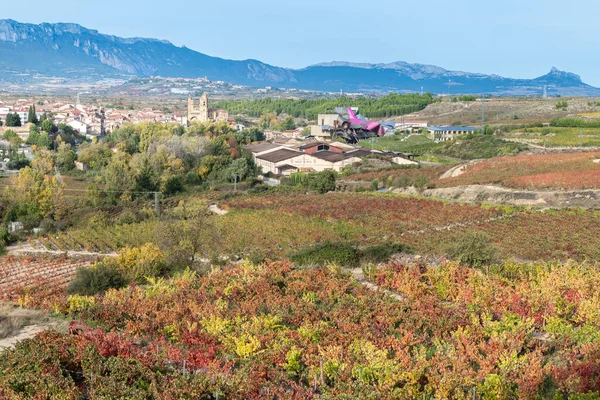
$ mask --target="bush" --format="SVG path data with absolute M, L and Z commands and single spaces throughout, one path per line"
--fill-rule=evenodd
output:
M 382 243 L 372 246 L 368 247 L 360 251 L 360 257 L 362 262 L 382 263 L 388 261 L 394 254 L 403 253 L 411 253 L 412 251 L 411 247 L 402 243 Z
M 373 191 L 377 191 L 379 186 L 379 183 L 377 178 L 376 178 L 372 180 L 370 184 L 370 189 Z
M 172 176 L 168 178 L 162 185 L 161 190 L 164 195 L 170 195 L 182 192 L 185 190 L 183 182 L 181 176 Z
M 303 186 L 307 187 L 309 190 L 313 190 L 321 194 L 323 194 L 331 191 L 335 191 L 336 187 L 337 172 L 330 170 L 320 172 L 316 173 L 311 173 L 306 175 L 306 179 L 303 183 Z
M 126 282 L 123 276 L 111 266 L 101 263 L 99 263 L 90 268 L 79 269 L 75 279 L 69 286 L 67 290 L 69 294 L 76 294 L 90 296 L 103 293 L 112 288 L 117 289 L 124 287 Z
M 304 265 L 323 265 L 333 263 L 343 267 L 354 267 L 359 265 L 360 261 L 360 254 L 357 249 L 347 244 L 335 243 L 323 243 L 297 253 L 290 257 L 291 261 Z
M 147 279 L 166 275 L 169 272 L 166 264 L 164 255 L 156 245 L 152 243 L 148 243 L 138 248 L 125 248 L 120 251 L 119 256 L 112 260 L 110 260 L 110 264 L 126 278 L 130 281 L 136 281 L 140 283 L 145 283 Z
M 463 264 L 476 268 L 488 265 L 492 262 L 496 254 L 496 248 L 484 232 L 471 232 L 459 239 L 457 243 L 448 249 L 447 254 L 449 258 L 459 261 Z
M 255 194 L 259 194 L 268 191 L 269 188 L 270 187 L 263 183 L 261 183 L 254 185 L 250 190 L 249 188 L 248 193 Z
M 1 228 L 0 226 L 0 254 L 4 254 L 6 249 L 6 247 L 10 240 L 10 236 L 6 228 L 2 226 Z

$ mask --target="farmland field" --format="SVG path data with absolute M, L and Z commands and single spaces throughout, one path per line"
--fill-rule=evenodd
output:
M 373 144 L 373 147 L 378 150 L 382 150 L 402 152 L 409 152 L 422 153 L 439 146 L 425 135 L 414 135 L 407 137 L 393 135 L 391 136 L 385 136 L 380 138 L 376 138 Z M 364 140 L 360 142 L 361 147 L 370 148 L 372 145 L 370 140 Z
M 221 207 L 231 209 L 227 215 L 213 218 L 223 236 L 210 246 L 223 256 L 278 259 L 282 259 L 297 251 L 317 243 L 332 242 L 347 242 L 362 246 L 391 241 L 408 243 L 420 254 L 444 255 L 448 247 L 470 231 L 477 230 L 485 232 L 498 247 L 503 258 L 534 260 L 596 259 L 600 257 L 600 236 L 596 233 L 600 222 L 600 215 L 594 211 L 573 210 L 539 211 L 509 207 L 472 205 L 383 194 L 338 193 L 320 196 L 295 193 L 294 194 L 242 195 L 222 202 Z M 74 250 L 71 242 L 84 243 L 86 248 L 103 252 L 115 252 L 127 246 L 138 247 L 145 243 L 160 243 L 156 235 L 161 220 L 152 220 L 137 224 L 111 226 L 106 232 L 75 230 L 56 236 L 41 238 L 40 242 L 52 241 L 52 246 L 63 251 Z M 83 245 L 77 244 L 76 249 Z
M 584 152 L 580 153 L 540 155 L 528 155 L 508 157 L 501 157 L 484 161 L 468 166 L 466 173 L 457 177 L 437 181 L 436 185 L 446 187 L 473 184 L 496 184 L 513 188 L 538 189 L 570 189 L 575 190 L 600 188 L 600 164 L 594 161 L 600 159 L 600 152 Z
M 391 263 L 369 271 L 368 279 L 401 295 L 400 300 L 358 284 L 352 277 L 337 268 L 303 269 L 286 262 L 255 264 L 247 263 L 214 271 L 202 278 L 187 272 L 170 280 L 109 292 L 102 298 L 77 297 L 57 299 L 51 307 L 56 312 L 75 315 L 80 322 L 73 322 L 67 334 L 48 331 L 20 345 L 0 360 L 0 393 L 7 399 L 15 392 L 46 397 L 77 398 L 92 393 L 94 398 L 217 398 L 285 398 L 293 399 L 326 398 L 394 399 L 399 398 L 559 398 L 572 394 L 600 390 L 600 372 L 596 363 L 600 340 L 597 287 L 600 283 L 600 272 L 586 264 L 519 264 L 508 262 L 494 267 L 488 275 L 448 262 L 441 268 Z M 26 388 L 14 382 L 27 380 Z
M 600 129 L 596 128 L 577 128 L 555 127 L 547 128 L 534 128 L 520 129 L 507 134 L 506 137 L 517 139 L 521 139 L 527 142 L 547 147 L 561 147 L 568 146 L 577 147 L 581 144 L 585 147 L 596 147 L 600 146 Z M 582 134 L 580 139 L 580 130 Z
M 51 292 L 65 288 L 70 281 L 74 278 L 77 269 L 90 266 L 93 262 L 85 260 L 78 260 L 62 258 L 42 258 L 20 257 L 0 257 L 0 300 L 14 300 L 20 289 L 27 288 L 35 288 L 36 291 L 47 291 Z

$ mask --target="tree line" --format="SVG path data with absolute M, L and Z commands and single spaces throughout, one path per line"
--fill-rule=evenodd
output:
M 273 114 L 277 115 L 286 114 L 295 118 L 302 118 L 312 121 L 316 121 L 319 114 L 333 113 L 336 107 L 358 107 L 364 116 L 370 118 L 384 118 L 402 115 L 422 110 L 428 105 L 436 101 L 431 94 L 392 94 L 377 98 L 363 97 L 353 98 L 346 96 L 342 96 L 335 99 L 315 99 L 311 100 L 305 99 L 298 100 L 288 99 L 277 99 L 269 98 L 243 101 L 225 100 L 215 103 L 215 107 L 225 109 L 231 114 L 240 114 L 256 118 L 266 114 Z

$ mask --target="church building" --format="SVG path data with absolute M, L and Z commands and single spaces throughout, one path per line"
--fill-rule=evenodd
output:
M 188 123 L 196 121 L 201 123 L 209 121 L 217 122 L 220 121 L 227 121 L 229 117 L 228 112 L 221 109 L 209 108 L 208 96 L 205 92 L 197 101 L 190 95 L 188 99 Z

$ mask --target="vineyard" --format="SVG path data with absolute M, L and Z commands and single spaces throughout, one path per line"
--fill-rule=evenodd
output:
M 572 395 L 600 391 L 600 333 L 597 288 L 600 283 L 600 273 L 590 265 L 570 263 L 566 265 L 505 263 L 491 268 L 489 275 L 450 263 L 432 269 L 424 265 L 389 264 L 368 271 L 369 280 L 402 295 L 400 300 L 357 284 L 348 274 L 336 268 L 298 269 L 289 263 L 247 264 L 216 270 L 201 279 L 189 271 L 168 281 L 158 280 L 147 285 L 109 291 L 104 297 L 57 297 L 52 305 L 32 294 L 26 304 L 76 316 L 82 322 L 73 322 L 67 334 L 49 331 L 19 345 L 0 359 L 0 396 L 8 399 L 26 397 L 49 398 L 215 398 L 248 399 L 270 398 L 293 399 L 328 398 L 400 399 L 583 398 Z
M 484 161 L 468 166 L 466 173 L 457 177 L 436 181 L 436 185 L 446 187 L 473 184 L 496 184 L 513 188 L 538 189 L 563 189 L 576 190 L 600 188 L 600 163 L 594 161 L 600 159 L 600 152 L 586 152 L 582 153 L 558 154 L 526 156 L 502 157 Z
M 85 260 L 79 260 L 60 258 L 32 258 L 2 257 L 0 260 L 0 300 L 15 300 L 16 293 L 23 288 L 35 288 L 36 291 L 53 291 L 64 289 L 74 277 L 77 269 L 90 266 L 93 262 Z
M 302 194 L 278 194 L 254 196 L 239 196 L 223 202 L 221 206 L 232 210 L 228 214 L 217 218 L 215 222 L 222 234 L 223 238 L 211 244 L 223 256 L 257 259 L 282 259 L 299 250 L 322 242 L 348 242 L 360 245 L 371 245 L 383 242 L 394 241 L 410 244 L 418 253 L 444 255 L 448 247 L 472 230 L 485 232 L 499 249 L 502 257 L 526 260 L 582 260 L 600 258 L 600 236 L 596 233 L 600 222 L 600 214 L 594 211 L 572 210 L 539 211 L 506 207 L 491 207 L 379 194 L 336 193 L 323 196 Z M 111 226 L 103 230 L 72 230 L 31 241 L 32 246 L 65 251 L 84 250 L 106 254 L 119 251 L 123 247 L 138 247 L 145 243 L 157 243 L 158 219 L 137 224 Z
M 392 235 L 406 231 L 475 220 L 485 220 L 495 216 L 503 215 L 503 208 L 484 208 L 479 206 L 388 195 L 386 196 L 369 194 L 337 193 L 332 193 L 325 196 L 313 195 L 294 195 L 252 196 L 240 197 L 230 200 L 226 205 L 235 209 L 256 210 L 269 210 L 298 215 L 305 217 L 319 217 L 329 221 L 350 221 L 366 227 L 372 227 Z
M 270 249 L 266 254 L 275 258 L 287 255 L 289 251 L 304 247 L 316 242 L 333 241 L 346 241 L 370 244 L 392 240 L 410 244 L 418 253 L 443 255 L 450 246 L 470 231 L 475 230 L 486 233 L 500 252 L 501 258 L 511 258 L 523 260 L 577 260 L 596 259 L 600 258 L 600 237 L 597 230 L 600 225 L 600 215 L 597 211 L 571 210 L 538 211 L 533 210 L 470 205 L 386 195 L 344 194 L 330 194 L 326 196 L 306 195 L 246 196 L 229 200 L 227 206 L 237 211 L 229 213 L 224 219 L 232 251 L 241 249 L 233 243 L 244 243 L 255 249 Z
M 75 229 L 48 235 L 35 239 L 30 239 L 29 243 L 33 249 L 46 249 L 52 251 L 78 251 L 107 254 L 114 252 L 121 248 L 128 246 L 139 246 L 145 243 L 152 242 L 157 223 L 156 221 L 147 221 L 140 223 L 110 226 L 97 229 Z
M 594 128 L 558 127 L 553 126 L 549 128 L 533 128 L 519 129 L 506 135 L 509 137 L 526 141 L 547 147 L 578 147 L 582 145 L 585 147 L 596 147 L 600 146 L 600 128 Z

